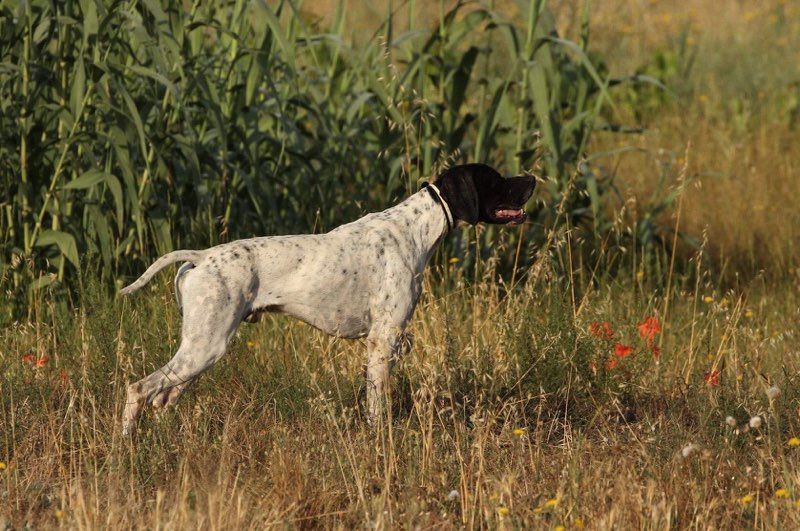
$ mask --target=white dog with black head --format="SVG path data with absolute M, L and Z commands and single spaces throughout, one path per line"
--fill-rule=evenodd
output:
M 143 287 L 159 270 L 174 262 L 184 262 L 175 278 L 176 296 L 183 315 L 181 344 L 169 363 L 129 387 L 123 418 L 123 433 L 130 436 L 142 407 L 148 404 L 158 408 L 174 404 L 188 384 L 224 356 L 228 342 L 241 322 L 255 320 L 262 311 L 289 314 L 327 333 L 341 338 L 367 338 L 367 418 L 374 422 L 385 406 L 390 363 L 405 342 L 405 331 L 421 292 L 422 273 L 437 246 L 457 223 L 517 224 L 525 220 L 524 206 L 534 190 L 535 178 L 528 176 L 505 178 L 484 164 L 468 164 L 450 168 L 405 201 L 382 212 L 373 213 L 324 234 L 263 237 L 240 240 L 203 250 L 178 250 L 156 260 L 139 279 L 119 292 L 125 295 Z

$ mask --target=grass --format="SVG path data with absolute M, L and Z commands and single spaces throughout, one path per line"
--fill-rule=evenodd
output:
M 465 285 L 465 273 L 456 263 L 433 275 L 413 323 L 415 350 L 395 367 L 393 417 L 385 430 L 368 429 L 361 417 L 364 353 L 359 342 L 335 341 L 295 321 L 275 316 L 240 328 L 226 357 L 183 398 L 177 409 L 156 417 L 148 412 L 133 443 L 119 437 L 124 382 L 143 376 L 171 356 L 177 344 L 180 324 L 166 278 L 133 300 L 115 301 L 90 289 L 81 308 L 50 322 L 19 323 L 0 335 L 2 416 L 2 513 L 14 525 L 84 527 L 179 527 L 352 526 L 534 527 L 643 528 L 684 527 L 796 527 L 800 518 L 800 449 L 788 444 L 799 433 L 796 336 L 789 331 L 800 316 L 796 292 L 753 287 L 746 292 L 721 294 L 706 285 L 678 287 L 672 295 L 668 319 L 663 319 L 664 298 L 654 296 L 649 280 L 603 282 L 599 288 L 583 290 L 574 306 L 570 292 L 544 280 L 529 279 L 524 289 L 507 293 L 490 273 L 487 281 Z M 656 360 L 636 329 L 646 316 L 654 315 L 661 319 L 661 356 Z M 632 345 L 636 351 L 608 370 L 616 342 Z M 591 323 L 608 321 L 615 331 L 611 341 L 592 336 Z M 754 415 L 763 419 L 759 430 L 745 427 Z M 781 395 L 770 401 L 766 391 L 775 385 Z M 738 428 L 726 426 L 726 416 L 736 417 Z
M 0 330 L 0 527 L 240 528 L 245 527 L 466 527 L 551 529 L 798 528 L 800 522 L 800 398 L 797 324 L 800 320 L 800 219 L 791 199 L 800 194 L 795 174 L 799 19 L 795 4 L 774 0 L 752 9 L 741 3 L 612 0 L 591 8 L 592 46 L 612 75 L 641 71 L 661 77 L 674 96 L 636 90 L 615 93 L 621 121 L 647 126 L 640 135 L 592 134 L 590 154 L 631 146 L 641 151 L 605 157 L 594 169 L 613 178 L 620 195 L 607 194 L 604 204 L 618 234 L 635 231 L 663 191 L 674 187 L 683 167 L 690 183 L 681 196 L 680 228 L 688 238 L 675 251 L 676 273 L 666 282 L 677 202 L 658 212 L 665 261 L 641 267 L 640 248 L 621 238 L 616 248 L 602 248 L 598 269 L 570 268 L 567 252 L 583 243 L 561 231 L 544 254 L 525 251 L 528 264 L 513 277 L 499 265 L 517 246 L 512 231 L 494 237 L 494 250 L 475 263 L 475 231 L 460 235 L 460 261 L 448 263 L 449 253 L 438 256 L 412 324 L 416 346 L 392 373 L 394 407 L 385 430 L 370 429 L 362 422 L 364 345 L 333 340 L 296 321 L 275 316 L 240 328 L 225 358 L 183 397 L 177 408 L 158 417 L 148 412 L 133 443 L 122 439 L 119 432 L 125 382 L 138 379 L 166 361 L 176 349 L 180 325 L 167 273 L 138 295 L 120 302 L 91 272 L 75 282 L 78 291 L 68 304 L 42 290 L 31 296 L 27 318 Z M 578 41 L 583 1 L 553 3 L 559 33 Z M 649 315 L 659 319 L 658 361 L 636 328 Z M 371 14 L 348 5 L 346 27 L 368 28 L 383 5 Z M 634 347 L 634 352 L 608 368 L 618 342 Z M 497 0 L 495 10 L 524 18 L 525 8 Z M 615 339 L 595 338 L 591 324 L 609 322 Z M 21 275 L 33 262 L 21 260 L 14 266 Z M 425 20 L 437 20 L 440 6 L 434 5 Z M 337 19 L 325 11 L 320 27 Z

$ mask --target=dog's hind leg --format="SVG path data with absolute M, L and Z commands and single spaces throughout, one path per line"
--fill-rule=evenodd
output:
M 126 437 L 132 434 L 136 421 L 143 407 L 151 404 L 157 407 L 174 404 L 187 385 L 200 374 L 212 366 L 224 355 L 228 341 L 242 318 L 234 306 L 213 304 L 217 301 L 228 296 L 226 291 L 219 285 L 219 291 L 205 284 L 203 297 L 192 299 L 193 294 L 191 289 L 184 289 L 184 295 L 189 295 L 185 300 L 184 319 L 181 344 L 172 359 L 162 367 L 140 380 L 128 386 L 126 403 L 123 415 L 123 433 Z

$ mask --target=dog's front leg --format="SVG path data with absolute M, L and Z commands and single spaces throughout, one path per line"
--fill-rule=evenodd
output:
M 386 410 L 386 406 L 390 404 L 389 379 L 390 367 L 400 345 L 401 334 L 382 331 L 377 333 L 371 333 L 367 339 L 368 359 L 366 375 L 367 395 L 367 422 L 372 425 L 378 425 L 383 417 Z

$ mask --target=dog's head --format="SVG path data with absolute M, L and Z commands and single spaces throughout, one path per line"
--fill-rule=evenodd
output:
M 535 178 L 530 176 L 521 176 L 506 178 L 487 165 L 474 163 L 452 167 L 439 175 L 434 183 L 441 191 L 441 195 L 448 205 L 454 218 L 473 225 L 482 222 L 496 224 L 520 224 L 527 218 L 523 208 L 533 192 L 535 185 Z

